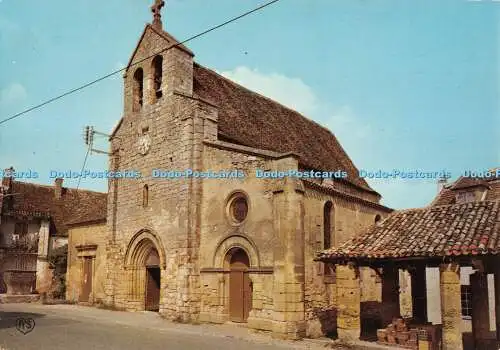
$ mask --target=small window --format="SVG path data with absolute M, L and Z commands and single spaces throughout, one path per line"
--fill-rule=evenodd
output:
M 376 215 L 374 220 L 375 224 L 379 223 L 381 219 L 381 216 L 378 214 Z
M 138 111 L 142 108 L 143 104 L 143 84 L 144 76 L 142 68 L 138 68 L 135 72 L 134 74 L 133 99 L 133 104 L 134 102 L 133 109 L 134 111 Z
M 247 199 L 245 195 L 241 193 L 237 193 L 229 200 L 228 205 L 228 211 L 229 217 L 233 223 L 239 224 L 243 222 L 246 218 L 248 214 L 248 203 Z
M 153 81 L 154 95 L 156 99 L 160 99 L 162 96 L 162 92 L 163 64 L 163 57 L 161 56 L 157 56 L 153 59 L 152 63 L 153 69 Z
M 148 185 L 144 185 L 143 188 L 143 199 L 142 204 L 144 208 L 148 206 L 149 202 L 149 190 Z
M 474 192 L 468 191 L 465 191 L 457 193 L 456 198 L 456 203 L 467 203 L 475 201 L 475 196 Z
M 323 235 L 324 241 L 323 239 L 324 244 L 323 249 L 327 249 L 331 248 L 332 244 L 331 235 L 331 223 L 332 209 L 333 205 L 331 201 L 327 201 L 324 206 L 323 225 Z
M 461 303 L 462 317 L 467 318 L 473 317 L 472 316 L 472 295 L 471 286 L 469 285 L 461 285 Z

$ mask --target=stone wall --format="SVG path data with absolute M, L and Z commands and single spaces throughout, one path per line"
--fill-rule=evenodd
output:
M 44 293 L 49 291 L 53 285 L 53 277 L 54 275 L 53 270 L 50 266 L 49 262 L 45 259 L 37 259 L 36 276 L 36 291 L 39 293 Z
M 253 307 L 248 321 L 250 327 L 272 331 L 276 307 L 273 289 L 273 282 L 278 276 L 269 272 L 277 262 L 274 250 L 277 244 L 275 219 L 280 214 L 273 210 L 274 189 L 280 186 L 280 180 L 255 178 L 255 169 L 272 170 L 278 167 L 276 158 L 262 151 L 236 146 L 232 150 L 229 145 L 207 144 L 203 151 L 203 168 L 213 170 L 240 170 L 247 175 L 241 179 L 204 179 L 202 186 L 200 265 L 202 271 L 201 278 L 202 293 L 201 300 L 201 321 L 223 322 L 228 320 L 228 270 L 224 268 L 224 257 L 232 246 L 242 246 L 248 254 L 254 271 L 250 273 L 253 284 Z M 304 228 L 300 245 L 304 247 L 305 280 L 304 289 L 304 299 L 306 335 L 310 337 L 317 337 L 334 333 L 336 328 L 336 293 L 335 274 L 325 276 L 324 265 L 320 263 L 313 262 L 316 252 L 323 248 L 323 205 L 329 200 L 334 203 L 332 214 L 332 244 L 337 245 L 353 237 L 356 233 L 374 223 L 375 216 L 379 215 L 383 218 L 388 215 L 388 209 L 362 201 L 353 202 L 346 198 L 329 193 L 306 188 L 303 215 Z M 362 310 L 368 314 L 377 312 L 381 297 L 380 283 L 374 270 L 361 268 L 362 293 L 361 298 L 366 307 Z M 243 192 L 249 200 L 249 211 L 247 219 L 240 225 L 235 225 L 228 220 L 227 211 L 228 199 L 236 192 Z
M 104 303 L 105 295 L 105 288 L 107 264 L 106 253 L 106 241 L 108 234 L 107 226 L 103 223 L 98 224 L 91 224 L 75 226 L 68 229 L 68 263 L 66 275 L 66 299 L 75 302 L 79 301 L 82 286 L 83 264 L 84 257 L 92 257 L 92 290 L 89 301 L 92 303 Z
M 327 201 L 331 201 L 333 205 L 331 225 L 331 240 L 332 246 L 337 246 L 350 239 L 375 223 L 375 216 L 379 215 L 384 219 L 388 214 L 387 210 L 369 203 L 355 202 L 334 194 L 327 190 L 321 191 L 313 189 L 306 189 L 305 240 L 305 262 L 306 266 L 305 293 L 305 299 L 307 326 L 307 336 L 312 337 L 318 337 L 328 333 L 334 335 L 336 328 L 336 312 L 337 308 L 336 291 L 336 278 L 335 273 L 331 273 L 323 263 L 313 261 L 316 253 L 324 247 L 323 234 L 323 207 Z M 378 304 L 381 300 L 381 287 L 374 270 L 362 268 L 360 272 L 361 294 L 361 301 L 364 305 L 363 312 L 369 315 L 378 312 Z
M 223 171 L 239 170 L 245 174 L 245 178 L 221 179 L 203 179 L 202 184 L 201 226 L 200 263 L 201 271 L 212 269 L 212 272 L 203 272 L 201 276 L 202 294 L 201 299 L 202 321 L 223 322 L 229 319 L 229 271 L 225 265 L 226 255 L 231 248 L 237 246 L 243 248 L 249 257 L 252 271 L 249 275 L 253 286 L 252 310 L 249 319 L 249 324 L 255 328 L 271 330 L 271 322 L 273 311 L 272 284 L 273 252 L 274 242 L 276 238 L 273 223 L 273 196 L 269 181 L 255 178 L 255 169 L 268 169 L 272 161 L 259 155 L 228 149 L 207 143 L 203 151 L 203 166 L 204 170 Z M 235 223 L 229 218 L 227 210 L 229 198 L 236 193 L 243 193 L 248 200 L 249 206 L 247 218 L 240 224 Z

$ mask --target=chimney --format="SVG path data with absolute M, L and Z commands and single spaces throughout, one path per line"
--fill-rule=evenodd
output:
M 2 191 L 4 194 L 9 193 L 10 193 L 12 187 L 12 183 L 14 175 L 14 169 L 11 165 L 11 167 L 4 170 L 2 181 Z
M 437 182 L 437 190 L 438 194 L 440 193 L 443 188 L 444 188 L 447 183 L 447 181 L 448 177 L 444 176 L 440 178 L 439 178 Z
M 62 196 L 62 190 L 63 178 L 56 178 L 54 183 L 55 189 L 55 197 L 56 199 L 60 199 Z
M 493 175 L 489 178 L 493 180 L 498 179 L 500 179 L 500 167 L 496 167 L 498 168 L 493 168 L 489 170 L 489 173 Z

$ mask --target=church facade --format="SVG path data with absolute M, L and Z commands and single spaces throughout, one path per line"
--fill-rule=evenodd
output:
M 133 311 L 146 310 L 157 311 L 169 319 L 185 322 L 245 323 L 251 328 L 270 331 L 278 337 L 288 338 L 315 337 L 335 331 L 335 271 L 313 260 L 317 251 L 336 245 L 351 238 L 359 231 L 386 217 L 392 210 L 379 203 L 380 195 L 358 176 L 358 171 L 332 133 L 328 130 L 287 107 L 249 90 L 194 62 L 194 54 L 163 30 L 160 15 L 161 1 L 153 5 L 154 21 L 146 26 L 124 74 L 124 114 L 110 137 L 109 170 L 114 171 L 137 170 L 143 175 L 137 179 L 110 179 L 106 223 L 73 224 L 69 234 L 78 235 L 80 257 L 85 247 L 93 250 L 86 262 L 98 261 L 99 268 L 86 267 L 92 276 L 90 283 L 101 288 L 90 292 L 90 301 Z M 88 279 L 83 280 L 83 262 L 76 259 L 68 269 L 68 298 L 76 300 L 83 289 L 89 290 Z M 341 178 L 307 178 L 303 176 L 259 177 L 258 172 L 277 173 L 290 171 L 317 174 L 327 171 L 345 173 Z M 365 300 L 381 298 L 376 276 L 366 272 L 363 276 L 366 285 Z

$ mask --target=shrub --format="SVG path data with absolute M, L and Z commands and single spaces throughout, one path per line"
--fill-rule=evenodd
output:
M 66 282 L 67 258 L 68 246 L 64 245 L 53 250 L 49 256 L 49 262 L 53 271 L 53 280 L 52 287 L 50 293 L 50 297 L 56 299 L 64 299 L 66 290 Z

